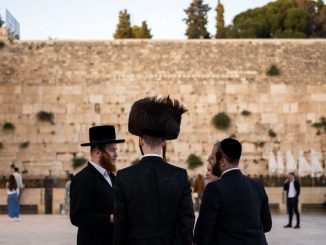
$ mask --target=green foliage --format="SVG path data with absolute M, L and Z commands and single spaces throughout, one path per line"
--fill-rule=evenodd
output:
M 246 116 L 250 116 L 251 114 L 251 112 L 246 110 L 243 110 L 241 113 L 241 115 Z
M 1 40 L 0 41 L 0 49 L 5 47 L 5 43 Z
M 124 11 L 120 11 L 119 14 L 119 22 L 117 26 L 116 32 L 114 34 L 114 38 L 117 39 L 132 38 L 132 30 L 130 20 L 130 16 L 127 11 L 126 8 Z
M 269 3 L 262 7 L 253 9 L 250 9 L 235 16 L 233 20 L 233 24 L 227 27 L 227 38 L 296 38 L 319 37 L 326 37 L 326 7 L 322 1 L 300 0 L 278 0 Z
M 320 129 L 324 129 L 324 132 L 326 132 L 326 117 L 321 117 L 319 122 L 313 123 L 312 126 L 317 129 L 318 129 L 321 134 Z
M 278 135 L 271 129 L 269 129 L 268 134 L 271 138 L 274 138 Z
M 131 162 L 131 166 L 132 165 L 136 164 L 140 162 L 140 160 L 141 159 L 137 158 Z
M 216 18 L 217 23 L 216 26 L 217 30 L 215 38 L 225 38 L 225 34 L 224 17 L 224 8 L 223 4 L 221 4 L 220 0 L 218 0 L 218 4 L 216 8 L 217 15 Z
M 152 37 L 151 33 L 149 32 L 151 31 L 148 27 L 146 21 L 143 21 L 141 27 L 135 25 L 132 29 L 132 37 L 137 39 L 151 39 Z
M 0 150 L 4 148 L 2 147 L 4 147 L 2 142 L 0 140 Z
M 41 111 L 37 113 L 37 119 L 42 122 L 51 122 L 49 123 L 54 124 L 54 114 L 51 112 Z
M 75 169 L 84 165 L 87 161 L 88 160 L 83 157 L 76 157 L 72 159 L 72 167 Z
M 225 130 L 229 128 L 231 123 L 231 119 L 230 118 L 226 113 L 222 112 L 217 114 L 213 117 L 212 122 L 215 127 L 216 128 L 221 130 Z
M 7 122 L 2 126 L 2 129 L 5 131 L 14 131 L 15 129 L 15 125 L 13 123 Z
M 255 146 L 261 148 L 263 148 L 265 144 L 265 142 L 263 141 L 257 141 L 259 142 L 255 142 Z
M 277 67 L 277 66 L 273 64 L 273 66 L 272 64 L 268 70 L 267 70 L 266 74 L 269 76 L 276 76 L 280 75 L 280 71 Z
M 210 38 L 210 34 L 207 30 L 206 26 L 208 22 L 207 19 L 207 14 L 210 9 L 211 9 L 208 5 L 203 3 L 203 0 L 193 0 L 191 4 L 188 8 L 184 10 L 187 16 L 188 17 L 182 20 L 186 22 L 187 28 L 185 35 L 190 39 L 208 39 Z
M 201 158 L 194 154 L 190 154 L 187 159 L 186 161 L 188 164 L 188 168 L 190 169 L 194 169 L 203 165 L 203 160 L 202 162 Z
M 22 149 L 24 149 L 28 147 L 30 143 L 31 142 L 28 141 L 21 143 L 19 147 Z

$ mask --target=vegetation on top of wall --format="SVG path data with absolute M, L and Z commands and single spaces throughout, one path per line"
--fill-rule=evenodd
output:
M 1 40 L 0 41 L 0 49 L 5 47 L 5 43 Z
M 189 170 L 190 169 L 194 169 L 198 167 L 203 165 L 203 160 L 202 162 L 201 158 L 194 154 L 190 154 L 187 159 L 186 161 L 188 165 Z
M 10 122 L 6 122 L 2 127 L 3 130 L 6 131 L 14 131 L 15 129 L 15 125 L 14 124 Z
M 49 123 L 54 124 L 54 114 L 51 112 L 41 111 L 37 113 L 37 118 L 39 121 L 46 122 L 51 122 Z
M 72 167 L 75 169 L 83 165 L 87 162 L 87 161 L 88 160 L 83 157 L 76 157 L 72 159 Z
M 246 110 L 243 110 L 241 113 L 241 115 L 246 116 L 250 116 L 251 114 L 251 112 Z
M 275 132 L 271 129 L 269 129 L 268 134 L 271 138 L 275 138 L 277 136 L 276 132 Z
M 222 112 L 215 115 L 212 120 L 212 124 L 216 127 L 215 128 L 222 130 L 225 130 L 229 128 L 231 123 L 231 119 L 230 118 L 226 113 Z
M 23 142 L 18 146 L 22 149 L 24 149 L 28 147 L 30 143 L 29 141 L 24 141 L 26 142 Z
M 280 75 L 280 71 L 277 66 L 273 64 L 274 65 L 270 65 L 272 66 L 267 70 L 266 74 L 269 76 L 276 76 Z

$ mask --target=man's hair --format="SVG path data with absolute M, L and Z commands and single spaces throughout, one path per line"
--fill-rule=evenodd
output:
M 15 172 L 19 172 L 19 170 L 16 166 L 14 169 Z
M 164 140 L 163 138 L 156 137 L 145 135 L 142 136 L 142 137 L 146 143 L 147 144 L 152 148 L 158 147 Z
M 227 156 L 223 151 L 221 147 L 221 146 L 220 142 L 217 143 L 213 146 L 217 146 L 217 148 L 216 155 L 220 153 L 222 153 L 222 157 L 226 159 L 231 165 L 233 165 L 237 166 L 239 164 L 239 160 L 241 159 L 234 159 Z
M 106 151 L 105 150 L 106 145 L 104 144 L 100 144 L 102 145 L 92 145 L 90 149 L 91 154 L 92 153 L 97 149 L 102 152 Z
M 295 173 L 293 172 L 289 172 L 289 174 L 293 176 L 294 177 L 295 177 Z

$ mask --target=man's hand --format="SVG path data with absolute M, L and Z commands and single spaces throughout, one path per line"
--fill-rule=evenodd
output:
M 110 223 L 114 223 L 114 215 L 112 213 L 110 216 L 110 220 L 109 221 Z

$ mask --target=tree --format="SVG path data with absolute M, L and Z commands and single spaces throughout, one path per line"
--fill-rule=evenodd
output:
M 132 31 L 132 37 L 134 38 L 147 39 L 151 39 L 152 37 L 151 33 L 149 32 L 151 31 L 148 27 L 146 21 L 143 21 L 141 27 L 137 26 L 138 25 L 133 26 Z
M 3 22 L 2 18 L 0 14 L 0 27 L 2 27 L 4 23 L 4 20 Z
M 119 22 L 117 26 L 116 32 L 114 33 L 114 37 L 115 39 L 132 38 L 132 30 L 130 22 L 130 16 L 127 11 L 126 8 L 124 11 L 120 11 L 119 14 Z
M 277 0 L 259 8 L 250 9 L 235 16 L 233 20 L 233 25 L 228 26 L 226 29 L 226 36 L 229 38 L 296 38 L 319 37 L 326 37 L 326 8 L 322 0 L 315 1 L 309 0 Z
M 188 17 L 182 20 L 187 24 L 187 29 L 185 34 L 188 38 L 189 39 L 206 39 L 210 38 L 210 35 L 206 28 L 207 22 L 207 14 L 210 9 L 212 9 L 207 5 L 209 4 L 203 4 L 203 0 L 194 0 L 188 8 L 184 10 L 187 16 Z
M 223 4 L 220 3 L 220 0 L 218 0 L 218 4 L 216 9 L 217 15 L 216 19 L 217 23 L 216 27 L 217 29 L 216 38 L 225 38 L 225 34 L 224 19 L 224 8 Z

